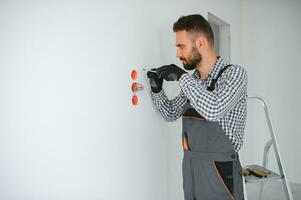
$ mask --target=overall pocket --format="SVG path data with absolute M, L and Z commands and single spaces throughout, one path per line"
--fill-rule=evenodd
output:
M 221 183 L 223 184 L 224 188 L 229 196 L 230 200 L 234 200 L 233 193 L 234 187 L 233 168 L 233 161 L 213 161 L 212 163 L 215 170 L 217 176 Z

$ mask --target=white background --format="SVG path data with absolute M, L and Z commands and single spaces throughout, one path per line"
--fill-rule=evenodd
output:
M 181 122 L 170 123 L 164 122 L 154 108 L 150 98 L 147 79 L 141 68 L 150 68 L 172 63 L 180 64 L 175 57 L 175 38 L 171 25 L 182 15 L 197 13 L 207 16 L 208 11 L 231 24 L 231 59 L 233 63 L 243 65 L 249 73 L 249 93 L 256 93 L 267 97 L 272 107 L 273 120 L 278 134 L 280 148 L 287 165 L 289 178 L 295 182 L 301 182 L 301 177 L 296 175 L 301 165 L 295 158 L 301 150 L 298 144 L 300 140 L 298 126 L 300 109 L 298 88 L 299 64 L 298 60 L 300 39 L 300 14 L 296 14 L 301 3 L 281 1 L 275 4 L 270 1 L 261 4 L 255 1 L 211 1 L 190 1 L 145 2 L 137 1 L 40 1 L 0 1 L 0 199 L 104 199 L 109 200 L 122 199 L 177 200 L 183 199 L 181 169 L 182 150 L 180 137 L 181 129 Z M 131 84 L 130 73 L 133 68 L 138 70 L 138 81 L 144 85 L 145 89 L 137 94 L 139 98 L 139 105 L 135 107 L 131 105 Z M 172 98 L 177 92 L 176 82 L 163 85 Z M 252 161 L 258 159 L 257 149 L 252 143 L 257 144 L 251 138 L 250 157 Z M 254 138 L 254 126 L 248 126 L 246 134 Z M 255 124 L 258 120 L 251 118 L 250 125 Z M 259 128 L 264 128 L 265 124 L 261 123 Z

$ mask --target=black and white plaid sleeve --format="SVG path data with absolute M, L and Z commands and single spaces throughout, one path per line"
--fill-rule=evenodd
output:
M 208 91 L 205 86 L 201 85 L 199 80 L 195 79 L 188 74 L 183 75 L 180 79 L 179 82 L 180 87 L 184 94 L 190 101 L 191 105 L 196 109 L 196 111 L 209 121 L 216 121 L 235 106 L 239 100 L 246 88 L 247 80 L 247 76 L 246 72 L 243 67 L 237 66 L 231 66 L 224 72 L 220 78 L 223 80 L 214 91 Z
M 158 93 L 153 93 L 152 91 L 152 96 L 154 104 L 161 114 L 166 121 L 174 121 L 178 119 L 182 114 L 184 107 L 187 101 L 187 99 L 183 92 L 181 91 L 179 95 L 175 98 L 171 100 L 169 100 L 163 90 Z

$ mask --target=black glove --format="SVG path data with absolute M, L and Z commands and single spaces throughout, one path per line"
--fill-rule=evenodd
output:
M 166 65 L 159 68 L 157 68 L 157 74 L 159 78 L 162 78 L 167 81 L 178 81 L 183 74 L 187 73 L 187 72 L 177 66 L 173 64 L 169 64 L 171 65 Z
M 157 73 L 149 71 L 147 72 L 147 76 L 150 80 L 150 83 L 152 92 L 157 93 L 159 93 L 162 89 L 163 82 L 163 78 L 159 78 L 157 74 Z M 151 69 L 154 71 L 158 70 L 154 68 L 155 69 Z

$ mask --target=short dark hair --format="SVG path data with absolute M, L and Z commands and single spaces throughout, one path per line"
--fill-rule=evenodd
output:
M 180 17 L 177 22 L 174 23 L 173 27 L 173 31 L 176 32 L 184 30 L 188 32 L 191 36 L 194 36 L 195 34 L 202 33 L 204 34 L 210 44 L 210 45 L 214 46 L 214 38 L 212 29 L 208 21 L 202 16 L 198 14 L 192 14 L 194 15 L 189 15 Z

